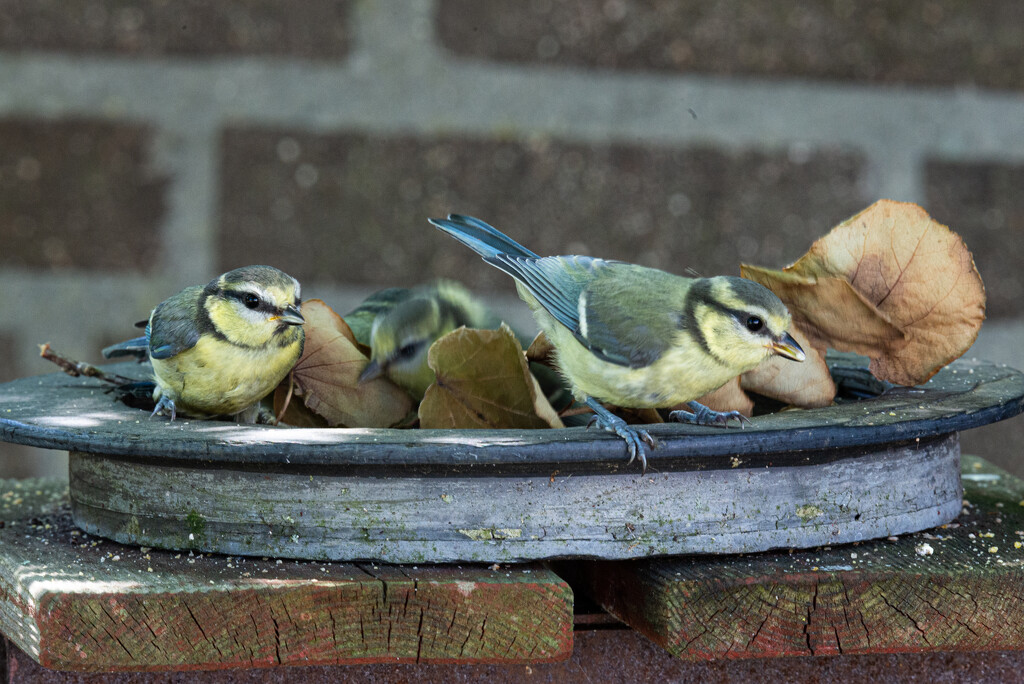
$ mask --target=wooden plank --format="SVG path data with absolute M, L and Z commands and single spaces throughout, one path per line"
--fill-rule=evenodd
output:
M 1024 545 L 1024 482 L 979 459 L 964 456 L 965 503 L 956 523 L 893 539 L 775 554 L 579 564 L 565 571 L 574 573 L 576 589 L 675 655 L 688 660 L 813 655 L 943 651 L 1015 650 L 1024 648 Z
M 997 684 L 1019 682 L 1024 668 L 1024 652 L 880 654 L 851 657 L 799 657 L 758 660 L 687 661 L 676 659 L 631 629 L 578 630 L 572 658 L 563 662 L 508 665 L 418 664 L 388 664 L 294 667 L 241 673 L 237 671 L 192 672 L 175 675 L 161 672 L 85 676 L 76 672 L 59 673 L 47 670 L 9 643 L 7 647 L 7 659 L 3 659 L 4 639 L 0 636 L 0 682 L 7 684 L 260 684 L 365 684 L 369 683 L 446 684 L 485 682 L 491 684 L 551 683 L 563 684 L 646 683 L 703 683 L 754 684 L 796 682 L 861 682 L 881 684 L 904 684 L 923 681 Z
M 165 552 L 119 545 L 81 532 L 72 525 L 66 487 L 54 481 L 0 481 L 0 631 L 45 667 L 85 671 L 211 669 L 345 663 L 396 662 L 527 663 L 559 661 L 570 656 L 573 640 L 572 592 L 564 581 L 537 564 L 491 569 L 481 566 L 400 567 L 369 564 L 302 562 Z

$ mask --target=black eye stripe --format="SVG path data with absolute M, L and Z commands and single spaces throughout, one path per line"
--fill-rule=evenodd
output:
M 419 341 L 406 344 L 402 346 L 394 353 L 393 358 L 396 360 L 413 358 L 423 346 L 424 342 Z
M 715 303 L 711 305 L 717 309 L 732 316 L 738 323 L 746 329 L 756 334 L 770 335 L 770 331 L 767 324 L 767 320 L 764 316 L 746 311 L 729 308 L 719 304 Z M 750 321 L 756 319 L 758 325 L 751 327 Z
M 769 330 L 766 317 L 762 315 L 728 307 L 712 299 L 700 302 L 727 315 L 732 316 L 740 325 L 754 333 L 767 336 L 771 336 L 771 331 Z M 759 319 L 761 326 L 756 330 L 751 330 L 747 324 L 748 320 L 752 318 Z
M 272 314 L 280 314 L 280 310 L 258 294 L 248 291 L 221 290 L 220 294 L 225 297 L 237 300 L 244 306 L 251 308 L 246 305 L 246 298 L 251 295 L 259 297 L 259 304 L 250 310 L 259 311 Z

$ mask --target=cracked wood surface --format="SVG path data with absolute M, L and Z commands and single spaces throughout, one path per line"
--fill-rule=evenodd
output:
M 65 486 L 53 480 L 0 481 L 0 631 L 45 667 L 85 671 L 199 669 L 380 662 L 537 663 L 567 659 L 573 644 L 573 594 L 565 582 L 539 565 L 506 566 L 494 570 L 480 566 L 410 566 L 292 561 L 167 552 L 122 545 L 85 534 L 72 525 Z
M 734 658 L 912 652 L 1018 650 L 1024 648 L 1024 599 L 1024 482 L 979 458 L 963 456 L 964 507 L 957 521 L 931 530 L 890 539 L 782 553 L 580 564 L 565 569 L 565 576 L 575 575 L 575 588 L 679 658 L 691 660 Z

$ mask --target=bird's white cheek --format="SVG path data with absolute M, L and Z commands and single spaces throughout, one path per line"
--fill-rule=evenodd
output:
M 246 324 L 253 326 L 258 326 L 263 325 L 266 321 L 265 315 L 258 311 L 249 309 L 244 307 L 239 309 L 240 317 L 244 320 Z

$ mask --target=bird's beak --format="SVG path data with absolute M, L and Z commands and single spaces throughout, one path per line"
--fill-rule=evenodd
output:
M 300 311 L 294 304 L 290 304 L 284 308 L 278 319 L 290 325 L 301 325 L 305 323 L 305 320 Z
M 772 342 L 770 348 L 774 354 L 799 362 L 804 361 L 806 357 L 805 352 L 795 339 L 787 331 L 778 339 Z
M 359 375 L 358 382 L 360 384 L 381 377 L 384 373 L 384 368 L 375 360 L 371 360 Z

